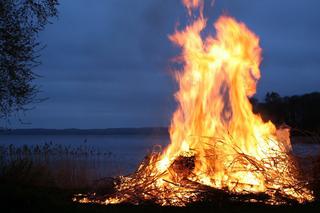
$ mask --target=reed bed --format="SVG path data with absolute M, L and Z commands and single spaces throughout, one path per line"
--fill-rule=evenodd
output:
M 45 182 L 50 186 L 53 186 L 66 189 L 77 188 L 90 188 L 94 180 L 103 178 L 108 172 L 109 168 L 113 166 L 113 153 L 92 147 L 85 144 L 77 147 L 71 146 L 67 146 L 51 143 L 46 143 L 41 145 L 30 145 L 16 146 L 12 144 L 0 146 L 0 176 L 8 181 L 13 180 L 23 183 L 27 181 L 22 179 L 24 174 L 27 179 L 34 179 L 33 184 L 37 185 L 38 183 Z M 45 185 L 44 183 L 39 185 Z

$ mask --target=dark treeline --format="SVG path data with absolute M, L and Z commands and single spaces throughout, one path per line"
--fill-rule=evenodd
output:
M 277 92 L 271 92 L 266 94 L 264 102 L 259 102 L 257 99 L 253 98 L 251 100 L 255 112 L 260 114 L 264 120 L 270 120 L 277 125 L 285 124 L 290 126 L 294 130 L 299 130 L 297 131 L 292 131 L 292 133 L 297 134 L 301 131 L 320 132 L 320 92 L 315 92 L 307 94 L 281 97 Z
M 252 102 L 254 112 L 260 114 L 265 121 L 271 120 L 275 124 L 278 126 L 285 124 L 291 127 L 292 131 L 292 134 L 300 134 L 304 132 L 320 133 L 320 92 L 316 92 L 302 95 L 298 95 L 281 97 L 277 92 L 271 92 L 266 94 L 264 101 L 260 102 L 255 98 L 250 98 L 251 104 Z M 12 130 L 0 128 L 0 135 L 78 135 L 168 135 L 168 128 L 164 127 L 147 127 L 145 128 L 120 128 L 98 129 L 16 129 Z

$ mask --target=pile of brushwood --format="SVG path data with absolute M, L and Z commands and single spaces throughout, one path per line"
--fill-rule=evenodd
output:
M 254 171 L 263 174 L 267 185 L 271 186 L 276 183 L 283 184 L 282 190 L 269 187 L 266 192 L 260 193 L 247 192 L 245 193 L 237 193 L 227 189 L 228 188 L 219 189 L 204 185 L 196 181 L 190 180 L 193 174 L 196 156 L 179 156 L 171 165 L 168 170 L 162 173 L 156 172 L 155 166 L 159 159 L 160 154 L 153 153 L 148 155 L 136 171 L 132 175 L 100 180 L 96 185 L 92 193 L 75 195 L 74 201 L 95 203 L 102 204 L 127 203 L 137 205 L 152 204 L 168 206 L 186 206 L 191 203 L 206 202 L 210 202 L 218 203 L 223 205 L 241 203 L 252 203 L 264 205 L 275 204 L 293 205 L 300 203 L 295 199 L 283 193 L 287 189 L 293 190 L 297 193 L 305 194 L 310 187 L 310 178 L 308 179 L 304 176 L 298 175 L 299 169 L 297 162 L 294 167 L 292 163 L 294 159 L 288 159 L 285 152 L 277 158 L 272 159 L 272 164 L 283 163 L 289 165 L 286 169 L 288 173 L 294 174 L 295 176 L 300 178 L 298 183 L 285 178 L 283 174 L 275 168 L 270 166 L 270 159 L 259 161 L 243 153 L 239 153 L 237 158 L 235 159 L 234 164 L 240 163 L 244 165 L 250 164 Z M 156 182 L 160 179 L 168 183 L 167 186 L 159 188 Z M 170 174 L 171 180 L 166 180 L 168 173 Z M 108 191 L 102 189 L 107 187 Z M 313 183 L 315 185 L 315 178 Z
M 302 163 L 310 166 L 301 172 L 309 177 L 310 188 L 314 191 L 315 201 L 311 203 L 299 204 L 294 200 L 288 200 L 286 205 L 271 206 L 262 201 L 268 201 L 270 196 L 263 194 L 250 194 L 242 195 L 231 193 L 226 190 L 221 190 L 208 187 L 187 181 L 180 172 L 181 182 L 177 183 L 171 183 L 177 185 L 177 190 L 183 188 L 181 196 L 188 195 L 188 189 L 191 192 L 198 192 L 198 201 L 187 203 L 185 208 L 179 208 L 171 206 L 163 207 L 156 204 L 156 199 L 143 199 L 142 194 L 153 193 L 152 188 L 152 183 L 157 177 L 153 176 L 154 179 L 141 179 L 141 186 L 137 183 L 127 188 L 122 188 L 122 191 L 118 188 L 124 179 L 131 178 L 131 179 L 150 176 L 150 172 L 144 174 L 145 168 L 151 161 L 155 162 L 156 158 L 151 154 L 141 166 L 136 173 L 128 177 L 110 178 L 101 179 L 93 183 L 92 188 L 84 188 L 66 189 L 55 186 L 55 182 L 47 169 L 38 166 L 29 161 L 22 160 L 10 163 L 6 163 L 0 160 L 0 201 L 2 209 L 8 212 L 107 212 L 135 211 L 142 212 L 146 211 L 159 212 L 188 212 L 201 211 L 224 212 L 228 211 L 237 212 L 304 212 L 316 209 L 319 210 L 320 195 L 319 185 L 320 187 L 320 158 L 298 159 Z M 117 195 L 130 197 L 127 201 L 117 205 L 110 205 L 80 204 L 72 201 L 71 199 L 74 194 L 85 193 L 91 190 L 95 192 L 84 196 L 79 196 L 78 199 L 85 198 L 96 201 L 101 204 L 107 199 Z M 194 157 L 187 158 L 180 156 L 173 164 L 170 170 L 178 173 L 182 170 L 185 175 L 190 175 L 186 170 L 192 170 L 194 166 Z M 262 202 L 242 202 L 251 200 L 250 199 L 255 199 Z M 144 184 L 149 184 L 149 191 L 145 190 Z M 141 205 L 132 205 L 137 203 Z M 284 197 L 283 200 L 288 199 Z

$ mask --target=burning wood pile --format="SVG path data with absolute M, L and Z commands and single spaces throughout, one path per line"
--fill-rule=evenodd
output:
M 170 131 L 171 144 L 161 153 L 151 153 L 141 164 L 136 172 L 132 175 L 118 178 L 115 184 L 115 192 L 106 196 L 90 195 L 79 195 L 74 198 L 75 201 L 108 204 L 125 202 L 135 204 L 142 204 L 148 202 L 164 205 L 183 206 L 189 203 L 205 200 L 217 201 L 222 200 L 253 202 L 260 202 L 273 204 L 290 203 L 300 203 L 313 200 L 313 194 L 308 188 L 307 182 L 302 179 L 292 155 L 289 130 L 285 128 L 277 128 L 270 122 L 264 122 L 259 115 L 254 114 L 249 99 L 256 91 L 256 84 L 260 77 L 261 49 L 259 45 L 259 38 L 242 23 L 227 16 L 220 17 L 214 25 L 216 32 L 216 36 L 203 39 L 200 33 L 205 29 L 207 21 L 204 17 L 202 11 L 204 4 L 202 0 L 182 0 L 189 11 L 190 23 L 184 30 L 175 32 L 169 39 L 182 48 L 182 55 L 176 59 L 184 64 L 183 71 L 176 71 L 176 78 L 179 85 L 179 90 L 175 95 L 179 106 L 173 116 Z M 197 8 L 199 14 L 197 18 L 191 18 Z

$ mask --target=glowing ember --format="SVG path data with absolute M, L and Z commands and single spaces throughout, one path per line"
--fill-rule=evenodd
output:
M 254 114 L 249 99 L 256 91 L 256 84 L 260 77 L 261 49 L 259 45 L 259 38 L 243 24 L 227 16 L 220 17 L 214 25 L 217 36 L 204 39 L 200 35 L 206 26 L 206 20 L 202 14 L 202 1 L 192 0 L 183 0 L 191 15 L 191 9 L 200 8 L 199 17 L 183 30 L 170 36 L 170 40 L 182 48 L 182 54 L 180 58 L 184 65 L 183 71 L 177 72 L 176 77 L 180 89 L 175 95 L 179 106 L 173 116 L 170 131 L 171 143 L 162 154 L 152 153 L 140 166 L 136 173 L 128 177 L 121 177 L 116 187 L 117 192 L 107 199 L 100 201 L 86 197 L 75 199 L 81 202 L 95 202 L 107 204 L 113 203 L 126 202 L 137 204 L 147 200 L 163 205 L 180 205 L 199 200 L 205 192 L 213 191 L 217 193 L 223 191 L 238 197 L 242 195 L 264 193 L 269 198 L 263 201 L 276 204 L 282 202 L 284 198 L 303 202 L 313 200 L 312 194 L 299 180 L 299 174 L 291 155 L 291 147 L 288 129 L 276 129 L 275 125 L 270 122 L 264 122 L 259 115 Z

